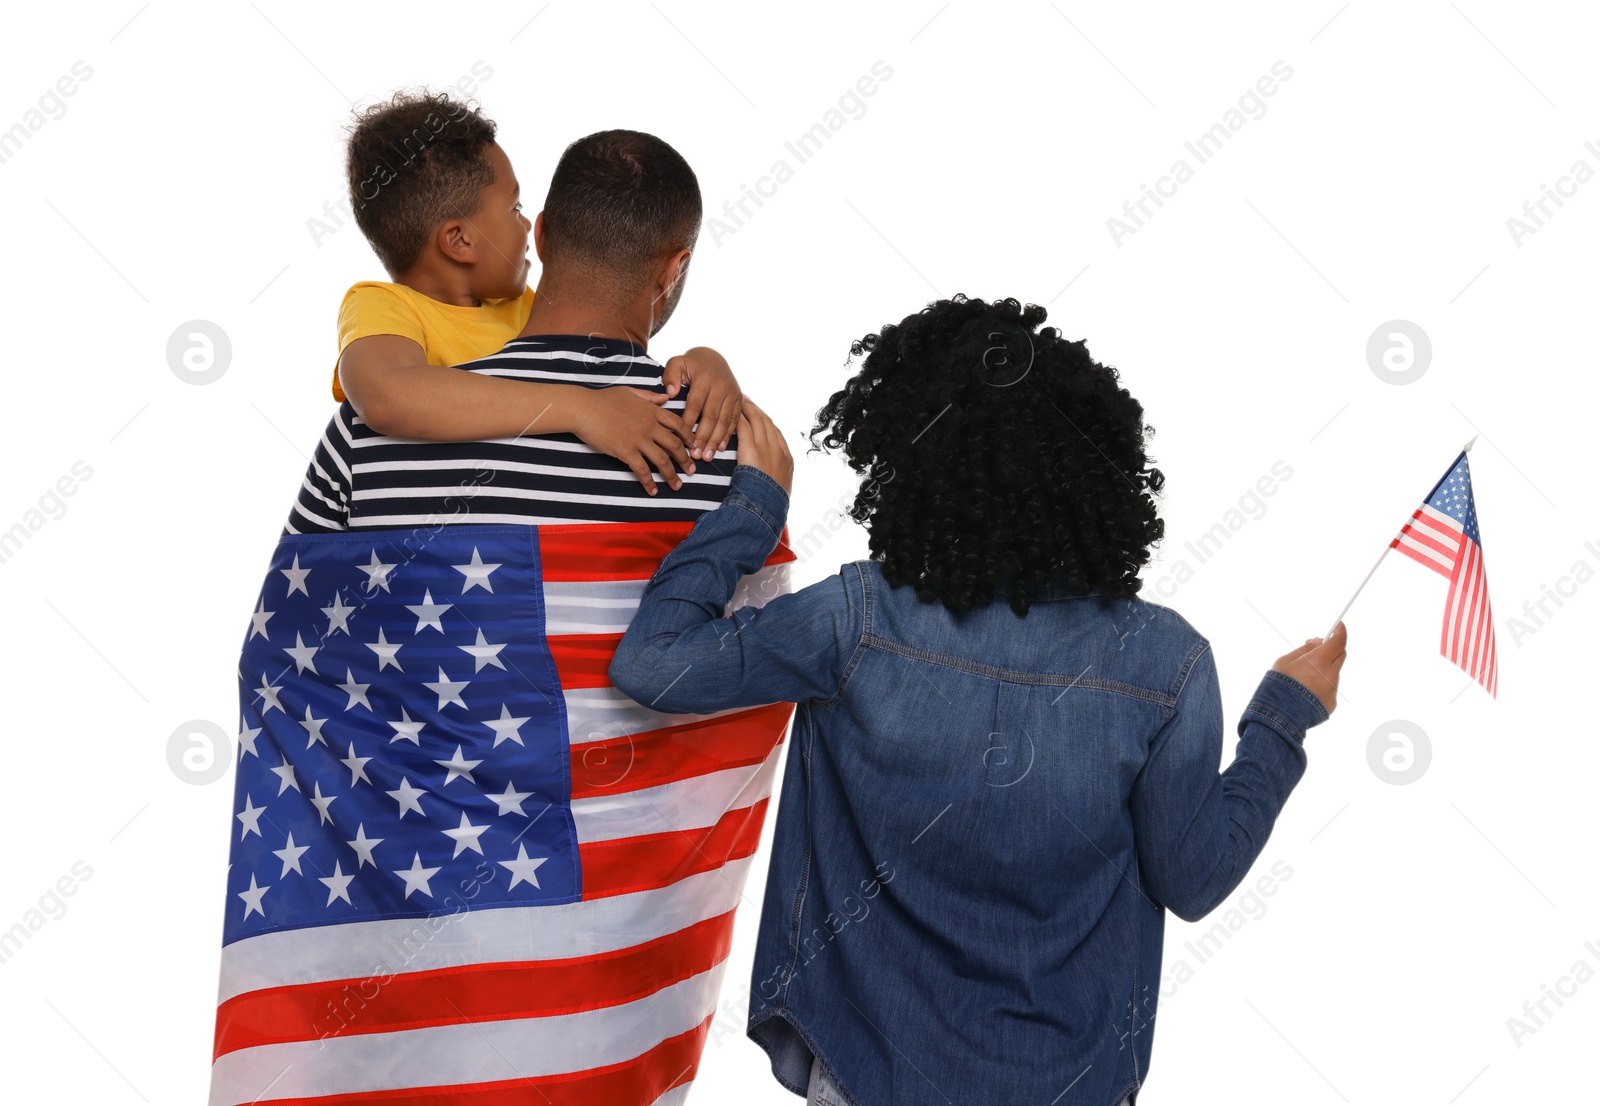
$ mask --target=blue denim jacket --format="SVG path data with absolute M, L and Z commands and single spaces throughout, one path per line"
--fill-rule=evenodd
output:
M 878 561 L 846 563 L 835 576 L 722 617 L 738 580 L 759 568 L 784 528 L 789 497 L 757 468 L 738 464 L 724 504 L 703 516 L 655 573 L 609 670 L 616 687 L 666 712 L 704 712 L 796 701 L 751 983 L 748 1035 L 769 1052 L 777 1081 L 804 1095 L 814 1053 L 846 1096 L 866 1106 L 1027 1102 L 1108 1106 L 1138 1091 L 1149 1070 L 1166 909 L 1191 922 L 1215 908 L 1245 877 L 1305 767 L 1304 732 L 1329 716 L 1312 691 L 1287 675 L 1268 670 L 1239 721 L 1236 759 L 1219 776 L 1224 716 L 1209 642 L 1175 611 L 1141 599 L 1069 594 L 1062 580 L 1022 618 L 1003 600 L 961 615 L 886 584 Z

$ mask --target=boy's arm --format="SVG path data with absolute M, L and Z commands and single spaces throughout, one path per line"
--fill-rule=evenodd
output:
M 738 424 L 743 407 L 743 393 L 726 359 L 717 351 L 709 347 L 694 347 L 665 362 L 662 378 L 669 395 L 675 397 L 682 386 L 690 386 L 683 413 L 683 424 L 695 432 L 690 454 L 694 458 L 710 459 L 714 452 L 727 449 L 727 438 Z
M 682 486 L 673 464 L 691 474 L 695 468 L 684 447 L 693 438 L 678 415 L 659 406 L 671 397 L 631 387 L 589 388 L 583 386 L 511 380 L 428 363 L 422 347 L 410 338 L 388 334 L 364 336 L 348 343 L 340 357 L 337 368 L 342 389 L 363 421 L 377 432 L 394 437 L 432 441 L 468 441 L 534 434 L 573 433 L 593 448 L 625 462 L 651 495 L 657 494 L 651 466 L 674 491 Z

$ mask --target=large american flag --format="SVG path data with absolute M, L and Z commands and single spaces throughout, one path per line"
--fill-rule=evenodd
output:
M 1391 543 L 1392 547 L 1449 580 L 1441 630 L 1440 653 L 1456 664 L 1497 698 L 1497 651 L 1482 546 L 1471 483 L 1467 454 L 1464 449 Z
M 212 1106 L 252 1102 L 480 1106 L 584 1103 L 674 1106 L 688 1093 L 712 1019 L 748 865 L 757 846 L 792 703 L 703 715 L 661 714 L 609 687 L 606 668 L 648 580 L 691 522 L 552 525 L 481 525 L 284 536 L 274 554 L 240 658 L 241 724 L 210 1099 Z M 729 610 L 790 590 L 788 531 L 763 569 L 744 579 Z

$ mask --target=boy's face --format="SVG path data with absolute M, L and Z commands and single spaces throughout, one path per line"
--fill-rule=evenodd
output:
M 496 142 L 486 147 L 486 155 L 495 169 L 495 182 L 483 190 L 479 209 L 469 220 L 478 241 L 478 262 L 473 268 L 474 291 L 479 299 L 513 298 L 522 295 L 526 288 L 531 266 L 528 250 L 531 222 L 522 213 L 520 187 L 508 156 Z

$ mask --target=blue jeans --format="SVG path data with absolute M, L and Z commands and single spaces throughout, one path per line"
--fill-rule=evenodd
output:
M 819 1058 L 814 1058 L 811 1070 L 806 1106 L 851 1106 L 843 1094 L 828 1077 L 822 1066 Z M 1130 1099 L 1125 1097 L 1117 1106 L 1130 1106 Z
M 806 1106 L 849 1106 L 838 1089 L 827 1076 L 821 1065 L 820 1058 L 813 1060 L 810 1077 Z

